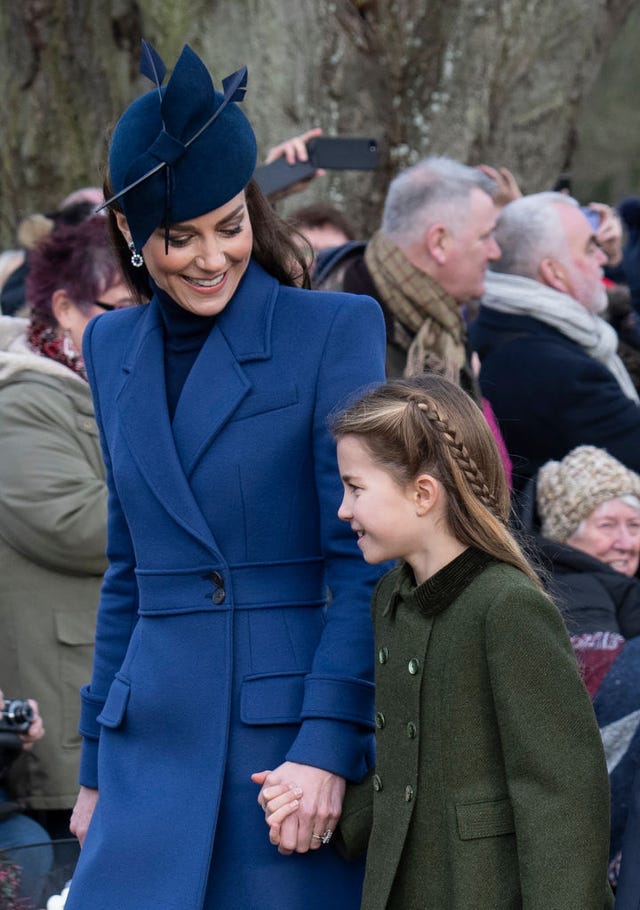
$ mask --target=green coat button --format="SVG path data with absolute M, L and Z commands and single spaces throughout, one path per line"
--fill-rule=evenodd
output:
M 376 727 L 379 729 L 383 729 L 385 725 L 385 718 L 383 712 L 377 712 L 375 718 Z
M 412 658 L 408 664 L 408 670 L 411 675 L 415 675 L 419 672 L 420 666 L 420 661 L 416 658 Z
M 417 730 L 416 726 L 413 722 L 409 722 L 406 727 L 406 733 L 409 738 L 412 739 L 416 738 Z
M 382 780 L 378 774 L 375 774 L 372 779 L 373 787 L 376 792 L 380 792 L 383 788 Z
M 387 647 L 381 647 L 378 652 L 378 660 L 380 664 L 384 664 L 388 661 L 389 652 Z
M 408 802 L 412 801 L 412 800 L 414 796 L 414 790 L 412 786 L 408 785 L 405 789 L 405 801 Z

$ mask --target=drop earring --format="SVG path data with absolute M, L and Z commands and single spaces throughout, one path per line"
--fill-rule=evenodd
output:
M 136 250 L 133 240 L 128 241 L 128 247 L 131 252 L 131 263 L 136 269 L 142 266 L 144 262 L 142 255 Z

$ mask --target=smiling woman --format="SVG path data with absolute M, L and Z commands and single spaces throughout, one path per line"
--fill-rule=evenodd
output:
M 157 86 L 130 105 L 116 124 L 110 147 L 109 220 L 122 268 L 137 299 L 148 304 L 100 317 L 88 329 L 83 348 L 99 421 L 109 486 L 109 563 L 99 605 L 93 676 L 83 691 L 81 788 L 71 827 L 84 845 L 66 906 L 67 910 L 139 910 L 155 906 L 168 910 L 299 910 L 350 910 L 359 905 L 364 867 L 344 861 L 329 841 L 340 814 L 346 779 L 359 780 L 369 767 L 373 745 L 373 674 L 369 600 L 379 571 L 363 564 L 351 534 L 336 518 L 341 486 L 327 416 L 342 400 L 384 376 L 384 323 L 378 304 L 370 298 L 306 291 L 306 264 L 299 247 L 252 180 L 257 155 L 254 132 L 240 109 L 247 73 L 240 69 L 217 92 L 201 59 L 186 45 L 165 88 L 163 62 L 145 42 L 141 67 Z M 305 789 L 305 803 L 283 832 L 279 853 L 270 843 L 258 786 L 277 786 L 284 780 Z
M 636 720 L 640 707 L 640 582 L 636 576 L 640 558 L 640 477 L 603 450 L 592 446 L 578 446 L 559 461 L 549 461 L 540 469 L 537 480 L 537 503 L 541 526 L 540 550 L 550 569 L 550 583 L 565 620 L 585 684 L 592 698 L 597 720 L 602 733 L 610 776 L 612 817 L 610 855 L 610 875 L 612 882 L 616 881 L 623 830 L 626 820 L 633 778 L 640 765 L 640 734 Z
M 166 292 L 182 308 L 201 316 L 213 316 L 221 312 L 232 298 L 248 265 L 252 252 L 253 232 L 243 191 L 214 211 L 179 224 L 171 224 L 168 235 L 168 249 L 164 228 L 156 229 L 141 249 L 147 270 L 158 288 Z M 129 244 L 131 237 L 124 215 L 117 213 L 118 226 Z

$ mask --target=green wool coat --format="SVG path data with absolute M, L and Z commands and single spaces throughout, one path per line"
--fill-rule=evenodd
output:
M 79 690 L 91 673 L 97 604 L 106 561 L 106 481 L 89 384 L 63 365 L 30 351 L 25 340 L 26 320 L 0 317 L 0 687 L 9 697 L 37 699 L 46 734 L 29 752 L 25 752 L 13 767 L 10 782 L 15 793 L 34 809 L 71 809 L 77 795 L 81 738 L 78 732 L 80 708 Z
M 363 910 L 517 910 L 601 910 L 614 904 L 606 878 L 609 836 L 609 789 L 604 755 L 594 715 L 558 611 L 521 572 L 469 550 L 418 589 L 407 566 L 398 567 L 381 579 L 373 598 L 377 659 L 376 682 L 377 758 L 375 772 L 365 783 L 348 788 L 339 833 L 348 856 L 368 848 Z

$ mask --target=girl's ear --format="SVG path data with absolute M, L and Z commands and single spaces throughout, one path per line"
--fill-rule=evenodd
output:
M 426 474 L 420 474 L 413 482 L 413 497 L 416 509 L 416 514 L 420 516 L 428 514 L 442 498 L 442 489 L 441 485 L 432 475 Z
M 117 224 L 120 231 L 123 235 L 128 245 L 131 241 L 131 235 L 125 215 L 121 211 L 116 211 L 115 214 Z

